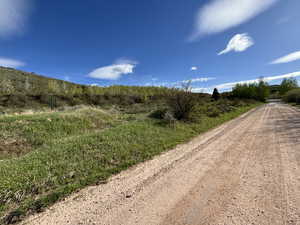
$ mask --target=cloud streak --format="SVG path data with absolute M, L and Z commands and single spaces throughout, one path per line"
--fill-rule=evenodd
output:
M 282 57 L 275 60 L 270 63 L 272 64 L 278 64 L 285 63 L 294 62 L 292 61 L 300 60 L 300 51 L 296 51 L 298 52 L 294 52 Z
M 274 4 L 278 0 L 211 0 L 199 10 L 196 19 L 195 30 L 193 34 L 190 38 L 191 42 L 196 39 L 202 35 L 217 33 L 222 32 L 228 29 L 235 27 L 248 21 L 256 16 L 266 10 Z
M 25 63 L 21 61 L 7 58 L 0 58 L 0 66 L 14 68 L 18 68 L 26 65 L 25 64 Z
M 31 9 L 32 1 L 30 0 L 1 0 L 0 3 L 0 37 L 9 37 L 9 36 L 17 34 L 23 31 L 29 15 Z
M 138 63 L 135 61 L 124 59 L 118 59 L 114 64 L 98 68 L 94 70 L 88 74 L 89 77 L 97 79 L 110 80 L 116 80 L 120 78 L 121 78 L 122 75 L 130 74 L 134 73 L 134 70 L 136 66 Z
M 222 51 L 218 53 L 218 55 L 222 55 L 228 53 L 232 51 L 237 52 L 242 52 L 246 50 L 253 45 L 254 45 L 254 41 L 253 40 L 247 33 L 242 33 L 244 34 L 237 34 L 233 37 L 231 39 L 227 45 L 227 47 Z
M 212 93 L 213 89 L 216 88 L 221 91 L 224 91 L 232 89 L 235 85 L 240 84 L 247 84 L 256 83 L 260 81 L 260 79 L 253 79 L 251 80 L 246 80 L 242 81 L 232 82 L 227 83 L 219 84 L 218 85 L 205 88 L 201 87 L 196 87 L 191 90 L 194 92 Z M 283 79 L 285 78 L 298 77 L 300 76 L 300 71 L 295 72 L 286 74 L 285 74 L 274 76 L 265 77 L 262 79 L 266 82 Z
M 175 83 L 179 84 L 182 83 L 186 83 L 190 82 L 192 83 L 203 82 L 207 82 L 211 80 L 215 80 L 217 78 L 211 77 L 200 77 L 198 78 L 194 78 L 189 80 L 185 80 L 177 82 Z
M 237 84 L 249 84 L 259 82 L 259 79 L 254 79 L 252 80 L 248 80 L 235 82 L 220 84 L 215 87 L 219 89 L 221 90 L 224 90 L 232 88 Z M 286 74 L 285 74 L 274 76 L 264 77 L 263 80 L 267 82 L 270 81 L 284 79 L 284 78 L 299 77 L 300 75 L 300 71 L 295 72 Z
M 179 81 L 173 82 L 166 82 L 146 83 L 146 86 L 158 86 L 175 87 L 180 87 L 180 85 L 191 82 L 189 83 L 193 84 L 194 83 L 206 82 L 217 79 L 213 77 L 197 77 L 199 78 L 194 78 L 192 79 Z

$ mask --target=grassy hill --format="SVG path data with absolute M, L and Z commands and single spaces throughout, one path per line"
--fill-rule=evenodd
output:
M 138 103 L 154 102 L 161 99 L 174 90 L 169 89 L 165 87 L 152 87 L 130 86 L 119 86 L 101 87 L 75 84 L 70 82 L 49 78 L 35 74 L 9 68 L 0 67 L 0 112 L 12 108 L 20 110 L 21 109 L 40 109 L 44 107 L 58 108 L 64 106 L 87 105 L 105 106 L 106 105 L 130 105 Z M 202 98 L 205 97 L 209 98 L 210 95 L 206 94 L 195 94 Z
M 81 85 L 65 81 L 50 78 L 32 73 L 22 71 L 10 68 L 0 67 L 0 94 L 4 95 L 17 94 L 21 94 L 32 95 L 34 96 L 47 94 L 62 95 L 68 95 L 73 96 L 85 94 L 115 94 L 113 95 L 121 94 L 142 95 L 146 95 L 150 96 L 158 93 L 159 92 L 164 92 L 167 88 L 155 87 L 134 87 L 122 86 L 100 87 L 95 86 Z

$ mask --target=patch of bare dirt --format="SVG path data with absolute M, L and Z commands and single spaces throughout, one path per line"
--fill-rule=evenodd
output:
M 31 150 L 31 146 L 24 140 L 20 139 L 8 138 L 9 139 L 1 140 L 0 138 L 0 160 L 1 158 L 14 157 L 18 157 L 24 154 L 25 154 Z

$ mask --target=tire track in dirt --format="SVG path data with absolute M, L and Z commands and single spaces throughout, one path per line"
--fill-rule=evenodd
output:
M 265 109 L 260 121 L 255 124 L 251 123 L 251 127 L 245 127 L 245 130 L 240 131 L 241 137 L 238 142 L 234 142 L 229 146 L 224 155 L 208 173 L 200 180 L 199 185 L 196 185 L 195 189 L 191 191 L 183 201 L 176 205 L 175 209 L 171 214 L 167 216 L 162 224 L 215 224 L 216 216 L 227 207 L 228 201 L 233 198 L 233 194 L 238 185 L 241 177 L 247 167 L 249 159 L 253 153 L 253 145 L 257 134 L 249 135 L 252 131 L 256 131 L 259 127 L 261 123 L 265 118 L 269 110 Z M 205 188 L 200 184 L 205 182 L 211 184 Z M 244 149 L 246 150 L 246 154 L 242 151 L 239 150 Z M 205 196 L 199 195 L 201 192 L 205 194 Z M 190 202 L 194 203 L 195 205 L 187 204 Z M 204 206 L 203 210 L 198 210 Z M 199 219 L 199 215 L 201 215 L 201 219 Z M 227 164 L 229 160 L 231 163 Z
M 300 153 L 300 138 L 299 134 L 300 122 L 300 111 L 294 108 L 280 107 L 276 107 L 280 115 L 276 122 L 276 127 L 277 143 L 280 147 L 281 151 L 281 163 L 283 174 L 283 180 L 282 185 L 287 197 L 286 200 L 286 224 L 291 225 L 295 225 L 300 224 L 300 209 L 299 211 L 300 203 L 300 169 L 299 171 L 300 159 L 299 157 Z M 288 127 L 284 126 L 288 123 Z M 290 113 L 286 113 L 287 110 Z

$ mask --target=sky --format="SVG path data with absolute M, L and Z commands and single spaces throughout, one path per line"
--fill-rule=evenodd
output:
M 270 83 L 280 83 L 282 78 L 291 77 L 300 78 L 300 0 L 191 0 L 187 1 L 177 0 L 129 0 L 75 0 L 69 1 L 53 0 L 49 1 L 35 0 L 0 0 L 0 66 L 5 66 L 81 84 L 105 86 L 112 85 L 177 86 L 186 81 L 191 81 L 194 91 L 209 92 L 215 87 L 223 91 L 228 90 L 238 82 L 254 82 L 262 76 Z

